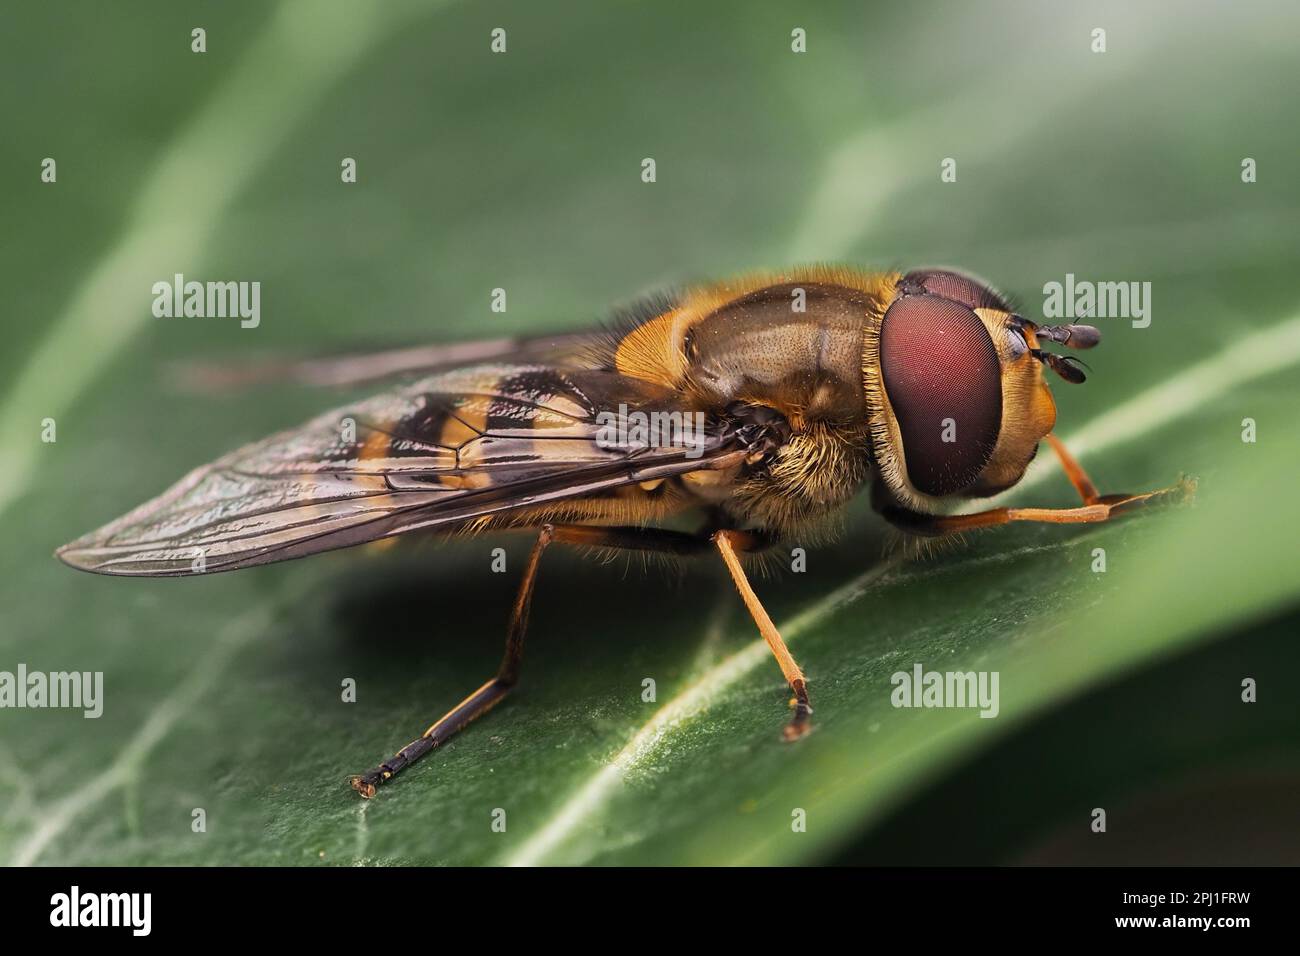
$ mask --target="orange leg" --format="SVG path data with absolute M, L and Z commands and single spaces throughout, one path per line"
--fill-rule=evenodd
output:
M 713 540 L 746 606 L 777 661 L 794 695 L 791 703 L 794 709 L 794 715 L 784 731 L 785 740 L 796 740 L 811 729 L 810 718 L 812 711 L 809 701 L 805 676 L 789 651 L 779 632 L 753 590 L 736 554 L 737 544 L 745 551 L 751 537 L 744 532 L 722 530 L 714 534 Z
M 917 535 L 940 535 L 1002 525 L 1018 521 L 1071 524 L 1104 522 L 1118 515 L 1144 507 L 1181 502 L 1192 498 L 1196 487 L 1195 479 L 1183 478 L 1177 485 L 1149 493 L 1101 495 L 1082 467 L 1054 435 L 1048 435 L 1047 440 L 1060 460 L 1063 469 L 1084 503 L 1080 508 L 998 508 L 962 515 L 927 515 L 894 505 L 881 507 L 881 514 L 901 529 Z
M 1057 456 L 1066 475 L 1078 492 L 1085 505 L 1095 504 L 1100 498 L 1099 491 L 1081 466 L 1054 434 L 1047 434 L 1046 440 Z
M 708 535 L 649 528 L 545 524 L 541 529 L 525 568 L 508 627 L 505 652 L 497 673 L 399 752 L 369 772 L 351 778 L 352 787 L 364 797 L 373 797 L 378 788 L 498 704 L 518 683 L 528 622 L 541 556 L 551 543 L 616 550 L 635 550 L 674 555 L 702 554 L 712 547 Z M 790 739 L 806 730 L 809 709 L 803 676 L 746 581 L 732 548 L 747 552 L 765 549 L 771 542 L 752 532 L 722 531 L 712 538 L 725 557 L 736 563 L 732 573 L 745 600 L 773 650 L 796 695 L 796 716 L 786 734 Z M 720 543 L 721 535 L 726 535 L 726 544 Z

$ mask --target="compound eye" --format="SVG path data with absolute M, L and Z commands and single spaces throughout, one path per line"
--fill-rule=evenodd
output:
M 1011 308 L 997 293 L 975 280 L 955 272 L 940 270 L 918 270 L 905 275 L 901 284 L 905 292 L 924 292 L 950 299 L 963 304 L 972 309 L 987 308 L 1011 313 Z
M 996 348 L 982 320 L 966 305 L 932 293 L 900 296 L 886 311 L 880 332 L 880 353 L 883 384 L 899 428 L 908 478 L 915 489 L 936 498 L 953 494 L 973 484 L 990 459 L 999 434 L 1002 415 L 1001 370 Z

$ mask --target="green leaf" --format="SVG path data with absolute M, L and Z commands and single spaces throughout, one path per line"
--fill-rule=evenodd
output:
M 1091 808 L 1199 773 L 1295 771 L 1300 729 L 1270 710 L 1295 695 L 1276 655 L 1248 639 L 1261 622 L 1286 622 L 1297 604 L 1295 462 L 1300 322 L 1293 280 L 1300 187 L 1284 170 L 1298 143 L 1289 111 L 1295 50 L 1261 43 L 1254 20 L 1169 18 L 1141 9 L 1108 12 L 1110 53 L 1089 53 L 1090 14 L 1024 3 L 987 13 L 956 2 L 937 12 L 938 34 L 901 8 L 832 5 L 806 14 L 721 4 L 690 10 L 597 4 L 570 18 L 520 2 L 482 14 L 470 5 L 296 3 L 205 11 L 209 54 L 189 53 L 190 16 L 165 5 L 128 25 L 86 7 L 24 9 L 0 41 L 9 86 L 44 76 L 8 132 L 4 279 L 9 298 L 0 390 L 0 669 L 103 671 L 106 708 L 98 720 L 67 710 L 0 710 L 0 860 L 14 864 L 778 863 L 911 857 L 888 837 L 890 821 L 954 847 L 956 863 L 1040 859 L 1050 834 L 1086 825 Z M 191 467 L 340 401 L 339 395 L 283 386 L 228 396 L 178 391 L 163 372 L 173 360 L 294 353 L 584 326 L 650 286 L 814 259 L 873 265 L 953 264 L 990 276 L 1037 316 L 1044 283 L 1065 277 L 1152 282 L 1151 327 L 1108 319 L 1085 386 L 1058 385 L 1059 431 L 1105 491 L 1139 491 L 1197 475 L 1195 503 L 1096 528 L 1026 525 L 982 533 L 927 559 L 887 555 L 884 531 L 859 502 L 835 544 L 809 548 L 806 573 L 779 572 L 755 585 L 809 676 L 817 730 L 793 746 L 779 740 L 789 691 L 727 582 L 708 562 L 674 573 L 547 554 L 522 683 L 515 697 L 364 803 L 345 782 L 408 741 L 493 671 L 527 541 L 487 539 L 354 551 L 200 580 L 111 580 L 73 573 L 50 557 L 53 548 L 154 495 Z M 152 318 L 150 285 L 180 272 L 197 279 L 260 279 L 263 324 Z M 999 672 L 1000 713 L 893 708 L 891 675 L 924 668 Z M 992 840 L 951 843 L 950 808 L 983 768 L 1015 780 L 1023 811 Z M 1121 734 L 1144 706 L 1183 719 L 1230 713 L 1238 735 Z M 1044 506 L 1074 503 L 1069 483 L 1044 460 L 1006 500 Z M 1105 737 L 1082 763 L 1052 748 L 1094 728 Z M 1228 671 L 1192 666 L 1229 637 L 1243 642 Z M 56 55 L 97 80 L 93 89 L 47 70 Z M 1292 35 L 1298 14 L 1279 6 L 1269 33 Z M 488 30 L 506 26 L 510 52 L 490 54 Z M 1244 676 L 1259 678 L 1260 705 L 1239 702 Z M 508 546 L 510 574 L 491 572 L 490 548 Z M 58 184 L 38 182 L 42 156 L 58 158 Z M 792 26 L 808 29 L 809 53 L 789 53 Z M 341 157 L 358 159 L 358 183 L 339 182 Z M 487 309 L 496 286 L 509 290 L 507 314 Z M 942 158 L 958 160 L 957 183 L 938 181 Z M 657 158 L 658 183 L 639 181 L 643 157 Z M 1259 182 L 1240 181 L 1244 156 L 1259 160 Z M 39 440 L 45 417 L 57 420 L 57 443 Z M 1273 741 L 1239 757 L 1240 740 Z M 1142 693 L 1105 695 L 1140 680 Z

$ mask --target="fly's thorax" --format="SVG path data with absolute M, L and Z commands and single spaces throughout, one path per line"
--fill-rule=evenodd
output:
M 1055 420 L 1055 403 L 1043 378 L 1034 335 L 996 292 L 973 279 L 946 271 L 923 271 L 901 277 L 888 307 L 866 330 L 862 362 L 872 453 L 877 472 L 892 497 L 903 505 L 928 513 L 940 510 L 945 499 L 984 497 L 1017 483 Z
M 779 447 L 759 461 L 733 475 L 718 473 L 683 476 L 681 483 L 701 502 L 722 507 L 740 521 L 782 535 L 821 521 L 857 493 L 870 475 L 870 447 L 861 369 L 865 335 L 872 315 L 877 318 L 900 276 L 811 267 L 782 275 L 757 276 L 692 291 L 661 312 L 644 318 L 620 338 L 613 357 L 614 368 L 622 374 L 650 379 L 678 390 L 692 403 L 727 416 L 738 404 L 773 409 L 789 426 Z
M 738 399 L 763 404 L 812 420 L 853 418 L 864 411 L 858 373 L 863 337 L 863 316 L 871 304 L 863 292 L 842 287 L 811 283 L 787 282 L 769 286 L 740 297 L 698 320 L 683 332 L 681 348 L 686 360 L 685 377 L 709 405 L 726 405 Z
M 696 290 L 638 321 L 618 339 L 611 362 L 616 371 L 675 389 L 691 404 L 724 414 L 738 402 L 776 409 L 789 423 L 789 438 L 765 460 L 736 478 L 727 509 L 778 534 L 822 517 L 842 506 L 874 472 L 897 501 L 919 511 L 940 511 L 945 499 L 991 495 L 1017 482 L 1055 419 L 1055 405 L 1043 379 L 1034 326 L 1016 316 L 999 294 L 972 278 L 946 271 L 871 274 L 813 268 L 787 275 L 756 277 Z M 720 474 L 697 480 L 696 496 L 713 504 L 724 497 L 728 480 Z
M 797 429 L 802 420 L 860 420 L 865 414 L 861 385 L 861 360 L 866 316 L 878 312 L 897 277 L 891 274 L 868 274 L 825 268 L 811 268 L 780 275 L 760 275 L 694 290 L 676 299 L 670 307 L 644 318 L 621 335 L 612 355 L 612 367 L 623 375 L 649 380 L 681 392 L 705 409 L 722 410 L 738 401 L 770 406 L 784 414 Z

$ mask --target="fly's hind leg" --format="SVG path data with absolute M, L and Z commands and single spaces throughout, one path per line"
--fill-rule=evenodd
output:
M 541 556 L 554 538 L 554 529 L 549 525 L 543 527 L 529 557 L 512 611 L 503 658 L 497 673 L 393 757 L 366 773 L 351 777 L 352 787 L 365 798 L 373 797 L 379 786 L 438 746 L 472 721 L 494 707 L 517 684 L 534 587 Z

